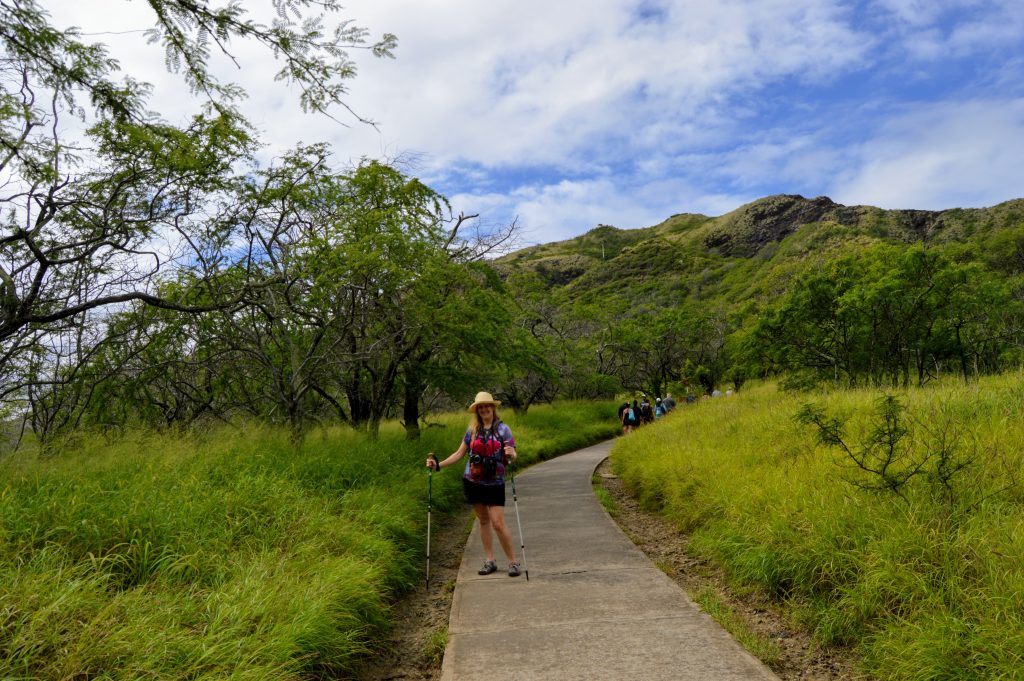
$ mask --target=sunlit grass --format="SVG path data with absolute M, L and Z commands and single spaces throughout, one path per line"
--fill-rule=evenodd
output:
M 907 411 L 914 456 L 934 451 L 941 433 L 971 464 L 951 482 L 952 498 L 931 476 L 919 475 L 906 484 L 904 500 L 893 494 L 861 489 L 871 475 L 859 470 L 838 450 L 817 444 L 813 432 L 792 418 L 806 401 L 821 404 L 829 413 L 848 417 L 847 439 L 856 445 L 867 431 L 880 392 L 871 390 L 812 395 L 784 395 L 770 385 L 754 386 L 735 396 L 683 406 L 669 417 L 616 443 L 612 467 L 647 508 L 657 510 L 692 535 L 691 550 L 722 565 L 736 584 L 758 586 L 788 605 L 794 617 L 810 628 L 821 645 L 854 645 L 873 674 L 894 679 L 971 678 L 1024 678 L 1024 492 L 1020 470 L 1024 470 L 1024 376 L 1017 373 L 966 385 L 955 382 L 897 394 Z
M 120 672 L 130 678 L 259 680 L 344 677 L 390 626 L 388 604 L 422 578 L 427 492 L 426 452 L 450 453 L 456 449 L 469 417 L 462 413 L 433 418 L 441 427 L 425 429 L 421 441 L 409 443 L 400 424 L 384 424 L 377 442 L 345 427 L 329 427 L 310 434 L 297 446 L 285 430 L 256 425 L 217 428 L 203 433 L 169 434 L 134 432 L 114 440 L 84 432 L 69 440 L 67 450 L 44 456 L 25 452 L 0 462 L 0 678 L 95 678 Z M 614 432 L 614 405 L 572 404 L 534 407 L 526 417 L 502 414 L 514 430 L 524 462 L 535 461 L 604 439 Z M 462 502 L 457 470 L 433 475 L 434 522 Z

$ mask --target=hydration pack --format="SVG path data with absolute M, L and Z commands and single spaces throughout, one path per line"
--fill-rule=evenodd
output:
M 469 480 L 476 482 L 492 482 L 504 473 L 504 439 L 496 428 L 492 427 L 489 431 L 474 434 L 469 444 Z M 495 451 L 492 445 L 496 443 L 498 445 Z

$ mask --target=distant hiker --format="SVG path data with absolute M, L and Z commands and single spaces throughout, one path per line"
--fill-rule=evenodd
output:
M 641 419 L 643 423 L 652 423 L 654 420 L 654 412 L 651 404 L 645 394 L 640 405 L 641 415 Z
M 656 404 L 654 414 L 655 420 L 665 415 L 666 412 L 663 401 L 659 396 L 656 400 Z
M 628 401 L 624 401 L 619 407 L 618 410 L 617 417 L 621 425 L 623 422 L 623 414 L 630 406 Z
M 666 393 L 666 395 L 662 403 L 662 404 L 666 411 L 666 413 L 672 411 L 676 406 L 676 402 L 670 393 Z
M 632 406 L 626 401 L 620 414 L 620 422 L 623 427 L 623 434 L 627 434 L 633 431 L 638 424 L 639 426 L 639 410 Z
M 438 470 L 458 462 L 466 453 L 470 454 L 463 473 L 463 490 L 466 501 L 472 505 L 480 525 L 480 534 L 485 554 L 485 562 L 477 574 L 488 575 L 498 570 L 494 557 L 492 527 L 508 560 L 508 576 L 513 577 L 519 576 L 521 569 L 515 557 L 511 536 L 504 518 L 506 465 L 514 462 L 517 457 L 514 438 L 508 426 L 499 419 L 496 407 L 502 403 L 494 399 L 490 393 L 480 391 L 468 410 L 475 415 L 469 426 L 458 449 L 439 463 L 432 453 L 427 458 L 426 467 Z

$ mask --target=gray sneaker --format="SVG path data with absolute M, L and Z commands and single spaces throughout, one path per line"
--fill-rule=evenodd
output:
M 519 564 L 517 562 L 513 562 L 509 564 L 508 571 L 508 576 L 513 577 L 518 577 L 521 573 Z
M 479 575 L 488 575 L 493 573 L 497 571 L 497 566 L 495 561 L 491 560 L 486 560 L 483 566 L 478 572 Z

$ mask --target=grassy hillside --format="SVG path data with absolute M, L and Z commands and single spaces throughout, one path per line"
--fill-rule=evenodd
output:
M 921 242 L 938 245 L 958 243 L 1010 273 L 1024 273 L 1024 198 L 986 208 L 937 211 L 885 210 L 869 206 L 842 206 L 825 197 L 810 199 L 789 195 L 765 197 L 718 217 L 690 214 L 676 215 L 655 226 L 627 230 L 603 225 L 575 239 L 529 247 L 498 260 L 499 267 L 535 270 L 550 287 L 566 291 L 570 300 L 594 304 L 623 299 L 629 304 L 648 304 L 651 300 L 676 301 L 686 298 L 729 309 L 755 298 L 771 298 L 791 275 L 827 258 L 881 241 L 906 244 Z
M 885 679 L 1024 679 L 1024 479 L 1024 374 L 1014 373 L 967 385 L 954 382 L 895 395 L 905 409 L 887 428 L 881 421 L 878 391 L 847 391 L 811 396 L 779 393 L 773 385 L 761 385 L 733 396 L 682 406 L 669 417 L 618 442 L 613 452 L 614 469 L 649 508 L 658 509 L 693 537 L 693 551 L 724 566 L 736 583 L 769 591 L 825 645 L 849 645 L 859 650 L 871 673 Z M 842 437 L 850 451 L 820 443 L 817 426 L 799 424 L 794 417 L 810 402 L 824 418 L 847 421 Z M 858 462 L 896 479 L 910 477 L 891 492 L 885 476 L 862 469 Z
M 402 427 L 387 423 L 376 443 L 348 429 L 328 428 L 294 446 L 286 430 L 259 426 L 218 429 L 203 435 L 136 433 L 115 441 L 82 435 L 61 454 L 0 459 L 0 678 L 312 679 L 342 676 L 388 627 L 388 603 L 422 577 L 426 513 L 427 472 L 423 466 L 426 451 L 454 452 L 469 417 L 463 413 L 445 416 L 416 443 L 405 441 Z M 523 465 L 615 435 L 614 404 L 564 403 L 533 408 L 525 418 L 503 413 L 518 438 Z M 435 522 L 444 520 L 439 513 L 462 502 L 458 473 L 434 475 Z

